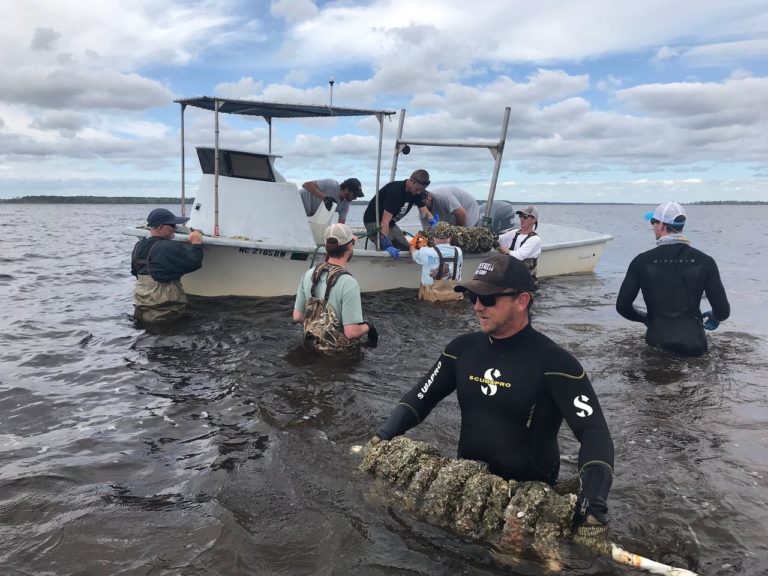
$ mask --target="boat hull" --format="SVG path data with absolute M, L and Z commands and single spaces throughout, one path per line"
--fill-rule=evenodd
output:
M 262 297 L 285 296 L 295 294 L 300 278 L 305 271 L 324 259 L 324 250 L 308 246 L 290 248 L 266 245 L 245 240 L 206 237 L 203 244 L 204 256 L 202 268 L 181 278 L 186 294 L 209 297 L 231 296 Z M 538 264 L 538 278 L 593 272 L 610 236 L 596 234 L 574 228 L 548 225 L 548 236 L 568 238 L 544 245 Z M 361 248 L 356 248 L 348 269 L 358 281 L 363 292 L 373 292 L 397 288 L 418 288 L 421 268 L 413 262 L 407 252 L 402 252 L 400 258 L 393 259 L 386 253 Z M 463 268 L 465 276 L 473 273 L 478 263 L 492 253 L 465 255 Z M 137 236 L 146 236 L 146 230 L 130 229 L 126 233 Z M 185 242 L 186 236 L 178 235 L 177 240 Z

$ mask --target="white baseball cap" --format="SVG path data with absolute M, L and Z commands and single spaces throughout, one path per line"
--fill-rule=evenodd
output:
M 336 223 L 327 228 L 324 234 L 324 238 L 326 242 L 330 239 L 334 239 L 340 245 L 346 244 L 357 239 L 354 235 L 351 230 L 346 224 Z
M 645 213 L 645 219 L 649 220 L 654 219 L 672 227 L 681 228 L 685 224 L 686 218 L 685 212 L 682 206 L 675 202 L 668 202 L 658 205 L 654 212 Z

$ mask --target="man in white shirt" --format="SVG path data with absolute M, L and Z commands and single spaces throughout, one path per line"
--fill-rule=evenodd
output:
M 538 225 L 538 210 L 533 206 L 529 206 L 516 212 L 520 222 L 520 228 L 509 231 L 499 237 L 499 251 L 524 262 L 536 282 L 537 262 L 542 250 L 540 237 L 534 232 Z

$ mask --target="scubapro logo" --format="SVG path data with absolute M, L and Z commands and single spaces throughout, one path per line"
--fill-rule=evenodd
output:
M 586 395 L 581 395 L 574 398 L 573 403 L 575 407 L 580 409 L 580 411 L 576 412 L 576 415 L 583 418 L 589 416 L 593 414 L 593 409 L 588 403 L 589 399 Z
M 486 384 L 481 385 L 481 390 L 484 395 L 492 396 L 496 394 L 497 390 L 497 385 L 493 382 L 499 379 L 501 374 L 499 370 L 494 368 L 490 368 L 484 372 L 484 379 L 486 380 Z

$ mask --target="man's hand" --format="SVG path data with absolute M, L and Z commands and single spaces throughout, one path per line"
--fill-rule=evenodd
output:
M 391 245 L 384 249 L 392 258 L 399 258 L 399 250 L 395 247 Z
M 325 196 L 323 200 L 324 205 L 327 210 L 332 211 L 333 207 L 336 202 L 337 201 L 333 198 L 329 196 Z
M 410 239 L 409 244 L 413 248 L 417 250 L 428 245 L 428 241 L 426 238 L 422 237 L 419 231 L 415 236 Z
M 611 556 L 611 544 L 608 534 L 608 525 L 604 524 L 591 515 L 588 515 L 583 523 L 577 527 L 573 535 L 574 542 L 591 550 L 598 554 Z
M 371 348 L 377 347 L 379 337 L 376 329 L 372 323 L 367 322 L 368 327 L 367 338 L 366 342 L 363 343 L 363 346 Z
M 192 244 L 198 245 L 202 244 L 202 233 L 198 230 L 192 230 L 189 235 L 189 242 Z
M 714 330 L 719 327 L 719 323 L 714 316 L 711 310 L 702 313 L 703 321 L 703 327 L 707 330 Z
M 438 214 L 434 214 L 428 221 L 429 226 L 433 229 L 440 220 L 439 216 Z

